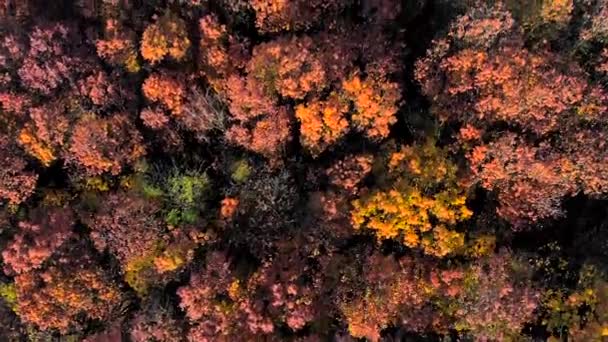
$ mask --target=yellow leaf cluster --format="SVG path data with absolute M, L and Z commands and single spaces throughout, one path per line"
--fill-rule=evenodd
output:
M 415 188 L 410 188 L 405 191 L 380 191 L 363 200 L 357 200 L 352 203 L 354 208 L 351 214 L 352 223 L 356 229 L 367 228 L 373 230 L 380 239 L 401 239 L 404 244 L 411 248 L 421 248 L 428 254 L 439 256 L 443 256 L 450 253 L 463 246 L 464 242 L 464 234 L 449 230 L 447 227 L 470 218 L 473 213 L 465 206 L 465 196 L 453 191 L 444 191 L 432 196 L 425 195 Z
M 544 22 L 553 22 L 559 24 L 564 24 L 568 23 L 571 17 L 572 13 L 574 9 L 574 4 L 573 0 L 544 0 L 542 4 L 540 15 Z
M 421 145 L 405 146 L 387 155 L 386 161 L 388 179 L 383 180 L 380 188 L 354 201 L 350 219 L 355 229 L 370 229 L 381 239 L 397 239 L 410 248 L 420 248 L 427 254 L 441 257 L 458 251 L 462 252 L 465 248 L 464 234 L 453 229 L 455 225 L 470 218 L 473 213 L 466 207 L 466 194 L 456 175 L 457 168 L 448 158 L 446 151 L 436 146 L 432 140 Z

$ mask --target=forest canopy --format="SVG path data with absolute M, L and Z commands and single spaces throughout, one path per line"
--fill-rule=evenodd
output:
M 0 341 L 177 342 L 236 341 L 605 341 L 608 335 L 608 0 L 0 0 Z

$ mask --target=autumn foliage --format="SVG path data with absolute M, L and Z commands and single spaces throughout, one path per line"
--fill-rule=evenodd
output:
M 158 63 L 166 57 L 171 57 L 176 60 L 180 60 L 185 58 L 191 43 L 187 35 L 185 22 L 180 18 L 168 12 L 154 23 L 147 26 L 142 36 L 140 51 L 143 58 L 153 64 Z
M 47 267 L 41 270 L 21 274 L 16 277 L 15 284 L 17 299 L 17 312 L 23 321 L 34 325 L 43 330 L 54 329 L 65 332 L 78 327 L 79 323 L 79 317 L 102 320 L 108 319 L 121 300 L 121 294 L 118 288 L 103 270 L 96 265 L 89 255 L 81 251 L 72 251 L 68 253 L 79 253 L 77 258 L 73 255 L 60 255 Z
M 413 1 L 389 0 L 80 0 L 72 1 L 0 0 L 0 341 L 170 342 L 279 341 L 602 341 L 608 338 L 608 204 L 608 0 L 435 0 Z
M 98 118 L 94 116 L 85 116 L 74 126 L 68 149 L 67 161 L 81 168 L 89 175 L 97 175 L 107 172 L 115 175 L 120 173 L 123 167 L 132 164 L 145 154 L 145 149 L 141 144 L 141 136 L 125 114 L 117 113 L 108 118 Z
M 19 274 L 38 268 L 67 240 L 72 236 L 72 227 L 74 222 L 73 215 L 69 209 L 63 208 L 59 209 L 50 209 L 47 214 L 42 212 L 36 213 L 33 221 L 25 221 L 19 223 L 19 232 L 14 237 L 11 243 L 7 248 L 3 250 L 2 255 L 5 265 L 5 271 L 10 274 L 14 273 Z
M 426 95 L 434 100 L 433 110 L 441 120 L 466 124 L 467 130 L 476 129 L 481 133 L 495 125 L 505 124 L 512 133 L 491 137 L 492 141 L 473 148 L 467 146 L 471 169 L 484 188 L 496 192 L 500 203 L 498 214 L 518 227 L 547 218 L 561 215 L 560 200 L 567 196 L 589 191 L 586 179 L 593 178 L 596 188 L 601 178 L 593 167 L 582 170 L 580 156 L 561 144 L 550 141 L 551 134 L 559 134 L 566 141 L 589 134 L 587 127 L 601 125 L 605 120 L 607 100 L 605 90 L 592 83 L 579 66 L 543 47 L 531 49 L 524 46 L 524 37 L 514 26 L 509 13 L 499 6 L 498 8 L 483 8 L 459 19 L 451 28 L 450 38 L 436 41 L 423 59 L 417 63 L 417 77 Z M 572 7 L 572 2 L 547 2 L 540 13 L 545 19 L 556 20 Z M 603 156 L 603 147 L 589 152 L 597 163 Z M 440 79 L 446 79 L 441 87 Z

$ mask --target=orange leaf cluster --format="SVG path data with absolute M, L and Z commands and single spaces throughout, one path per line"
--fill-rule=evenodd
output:
M 137 60 L 138 56 L 135 33 L 125 28 L 115 19 L 108 19 L 105 24 L 105 38 L 97 41 L 96 44 L 97 54 L 111 64 L 118 65 L 122 65 L 130 72 L 135 72 L 139 71 L 140 67 Z
M 334 93 L 327 101 L 313 101 L 303 104 L 298 105 L 295 109 L 295 114 L 300 123 L 301 143 L 308 149 L 314 153 L 318 154 L 337 141 L 349 131 L 349 123 L 346 117 L 348 110 L 348 105 L 340 100 L 340 98 Z
M 398 103 L 401 97 L 399 85 L 385 80 L 379 80 L 368 78 L 363 81 L 359 75 L 354 75 L 348 79 L 343 81 L 342 86 L 346 97 L 353 103 L 355 111 L 352 117 L 352 121 L 356 128 L 362 131 L 369 137 L 373 139 L 378 139 L 387 137 L 389 133 L 389 127 L 397 121 L 396 115 L 398 108 Z
M 121 295 L 117 286 L 109 278 L 98 265 L 94 264 L 90 256 L 79 251 L 57 259 L 54 264 L 43 270 L 20 274 L 14 279 L 17 293 L 17 313 L 23 321 L 36 326 L 42 330 L 56 329 L 63 333 L 67 333 L 71 329 L 76 328 L 81 318 L 104 320 L 109 318 L 112 311 L 121 301 Z
M 222 200 L 221 206 L 220 213 L 221 218 L 225 220 L 231 220 L 234 215 L 236 214 L 238 207 L 239 203 L 239 199 L 237 198 L 227 197 Z
M 33 108 L 30 111 L 30 115 L 31 121 L 27 123 L 21 131 L 18 137 L 19 144 L 22 145 L 29 154 L 35 157 L 45 166 L 49 166 L 57 157 L 57 152 L 64 144 L 64 139 L 69 127 L 69 122 L 64 114 L 62 105 L 52 105 Z
M 161 104 L 165 107 L 175 116 L 181 115 L 184 103 L 186 100 L 186 86 L 184 81 L 178 77 L 174 77 L 165 73 L 154 73 L 145 80 L 142 86 L 142 90 L 147 99 L 153 102 L 157 102 Z
M 117 113 L 107 118 L 100 118 L 88 115 L 80 119 L 74 127 L 66 157 L 67 161 L 83 168 L 87 175 L 99 175 L 106 172 L 116 175 L 120 173 L 125 165 L 131 165 L 146 153 L 142 141 L 142 137 L 134 126 L 129 120 L 126 114 Z
M 186 23 L 179 17 L 170 13 L 167 13 L 157 20 L 157 22 L 148 26 L 143 33 L 140 50 L 143 58 L 154 64 L 158 63 L 167 56 L 169 56 L 178 61 L 183 59 L 187 53 L 191 43 L 187 33 Z
M 301 99 L 311 92 L 320 92 L 326 84 L 324 68 L 319 57 L 313 52 L 314 42 L 309 36 L 299 37 L 294 36 L 289 38 L 283 37 L 268 43 L 263 43 L 255 47 L 250 61 L 247 66 L 248 73 L 259 81 L 267 95 L 271 96 L 277 93 L 285 97 L 296 99 Z

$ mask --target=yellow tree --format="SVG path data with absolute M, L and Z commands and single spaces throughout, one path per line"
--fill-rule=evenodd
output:
M 379 239 L 397 239 L 410 248 L 420 248 L 427 254 L 441 257 L 457 251 L 464 246 L 464 234 L 453 229 L 456 224 L 466 220 L 473 215 L 466 205 L 466 196 L 464 187 L 459 184 L 456 175 L 456 168 L 447 158 L 446 152 L 430 142 L 425 145 L 403 147 L 400 151 L 392 153 L 388 159 L 388 179 L 386 185 L 354 201 L 350 219 L 355 229 L 368 229 L 373 231 Z

